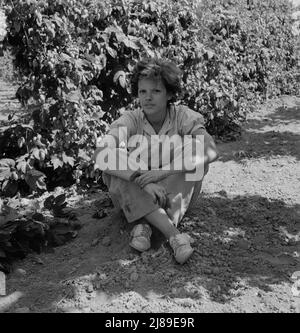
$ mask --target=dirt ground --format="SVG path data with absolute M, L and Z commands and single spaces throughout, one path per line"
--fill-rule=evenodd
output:
M 168 245 L 156 231 L 153 236 L 153 248 L 142 255 L 128 246 L 130 227 L 112 206 L 107 207 L 108 216 L 101 219 L 92 217 L 107 198 L 107 194 L 98 189 L 78 194 L 74 188 L 67 189 L 57 188 L 55 194 L 66 192 L 69 206 L 74 210 L 82 226 L 74 240 L 47 253 L 29 255 L 26 259 L 14 263 L 12 272 L 6 276 L 7 297 L 0 297 L 0 312 L 27 312 L 44 313 L 63 312 L 154 313 L 213 313 L 269 312 L 300 313 L 299 281 L 296 271 L 300 276 L 300 193 L 299 189 L 300 167 L 300 97 L 283 96 L 269 101 L 249 118 L 244 128 L 241 140 L 228 143 L 218 143 L 220 159 L 211 165 L 209 173 L 205 178 L 202 191 L 195 206 L 190 209 L 180 226 L 181 232 L 187 232 L 193 237 L 195 252 L 185 265 L 176 264 Z M 11 109 L 17 109 L 14 99 L 14 87 L 2 78 L 0 86 L 0 120 L 5 120 Z M 39 200 L 15 199 L 10 202 L 21 210 L 37 206 Z

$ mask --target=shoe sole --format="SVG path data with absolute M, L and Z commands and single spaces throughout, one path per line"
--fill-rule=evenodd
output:
M 130 246 L 136 250 L 140 252 L 143 252 L 149 250 L 151 246 L 150 246 L 146 248 L 141 249 L 141 248 L 138 247 L 131 243 L 129 243 Z

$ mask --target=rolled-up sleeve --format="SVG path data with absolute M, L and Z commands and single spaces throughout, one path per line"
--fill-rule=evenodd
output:
M 104 172 L 103 177 L 104 183 L 108 185 L 110 176 L 116 176 L 128 181 L 135 170 L 131 170 L 131 165 L 128 165 L 128 140 L 132 135 L 136 134 L 135 118 L 128 113 L 124 114 L 112 123 L 108 132 L 97 143 L 97 147 L 94 156 L 95 162 L 99 169 Z
M 136 126 L 136 121 L 134 117 L 129 112 L 124 114 L 112 123 L 108 132 L 107 135 L 111 135 L 117 139 L 118 141 L 118 145 L 122 144 L 120 143 L 125 143 L 127 146 L 128 138 L 135 134 L 137 125 Z
M 185 106 L 182 106 L 182 107 L 179 114 L 178 121 L 178 128 L 181 135 L 192 135 L 193 137 L 197 135 L 203 135 L 207 132 L 206 131 L 204 124 L 204 119 L 202 115 L 192 110 Z

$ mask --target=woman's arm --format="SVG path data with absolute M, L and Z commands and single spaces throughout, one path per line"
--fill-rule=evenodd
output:
M 174 157 L 173 163 L 173 167 L 170 168 L 169 174 L 176 174 L 184 172 L 185 173 L 193 172 L 197 169 L 197 164 L 203 164 L 204 171 L 208 169 L 208 165 L 213 162 L 217 159 L 219 155 L 214 141 L 212 137 L 205 131 L 203 135 L 204 135 L 203 141 L 196 138 L 198 137 L 193 135 L 192 141 L 197 140 L 197 144 L 194 142 L 189 141 L 183 149 L 189 150 L 185 157 L 181 154 Z M 180 159 L 183 158 L 182 163 L 182 168 L 180 169 L 175 168 L 174 165 L 176 165 L 177 159 Z M 193 161 L 188 160 L 192 157 Z M 185 162 L 184 159 L 185 158 L 187 159 Z M 200 157 L 197 159 L 196 157 Z
M 171 175 L 182 173 L 192 173 L 196 176 L 190 178 L 190 180 L 201 180 L 208 171 L 209 164 L 215 161 L 218 157 L 218 152 L 216 146 L 212 137 L 205 131 L 203 140 L 200 140 L 195 137 L 188 141 L 183 146 L 177 147 L 173 161 L 162 169 L 157 170 L 141 171 L 141 175 L 137 174 L 133 176 L 134 180 L 139 186 L 143 187 L 150 183 L 156 183 Z M 192 140 L 198 140 L 197 144 L 193 145 Z M 184 150 L 186 154 L 182 154 Z
M 128 155 L 127 148 L 119 148 L 119 139 L 112 135 L 107 135 L 99 142 L 94 154 L 93 159 L 95 163 L 99 168 L 101 170 L 107 174 L 115 176 L 125 180 L 130 181 L 132 176 L 135 171 L 130 170 L 126 167 L 121 170 L 120 165 L 127 166 Z

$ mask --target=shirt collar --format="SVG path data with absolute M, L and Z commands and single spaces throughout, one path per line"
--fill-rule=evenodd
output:
M 165 119 L 161 129 L 160 130 L 157 134 L 147 119 L 142 109 L 140 107 L 139 111 L 141 115 L 141 118 L 143 123 L 143 127 L 144 131 L 151 135 L 162 135 L 167 134 L 168 130 L 173 127 L 173 123 L 172 119 L 174 115 L 175 111 L 175 106 L 173 105 L 169 105 L 171 106 L 167 108 L 167 111 Z

